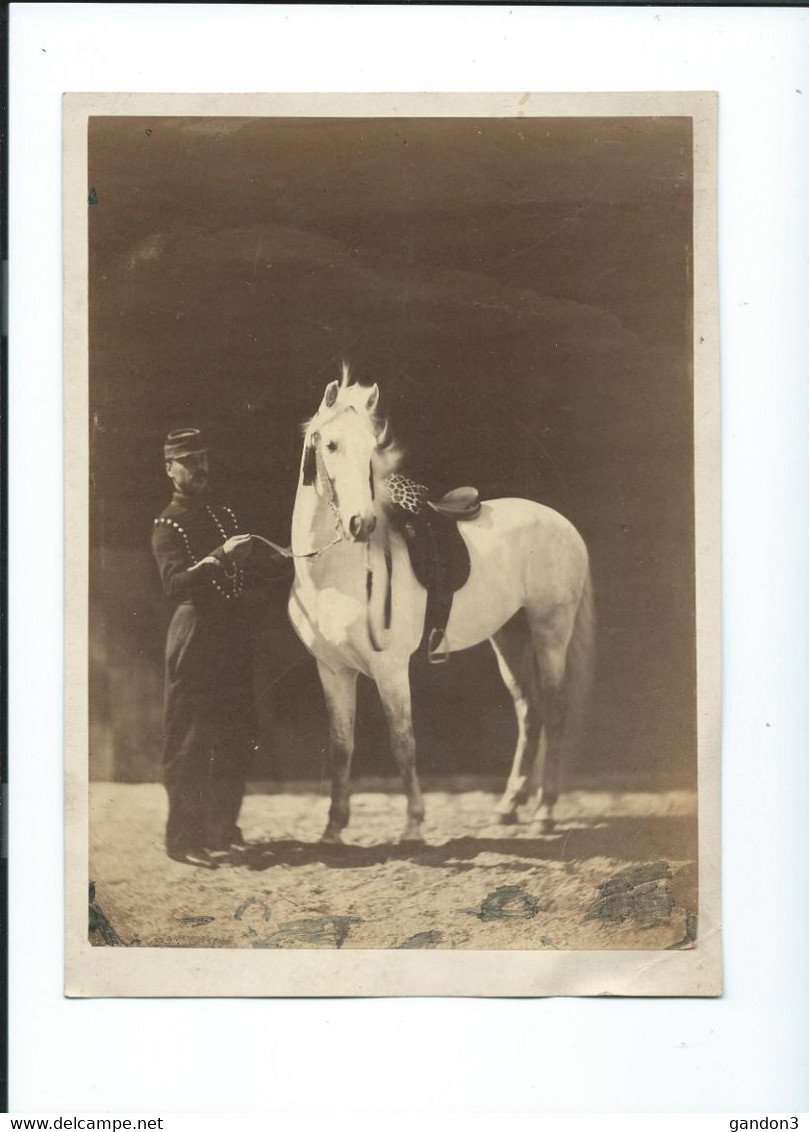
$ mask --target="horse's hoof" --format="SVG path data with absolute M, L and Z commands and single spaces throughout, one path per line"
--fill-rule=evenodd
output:
M 540 820 L 541 829 L 545 833 L 553 833 L 556 827 L 556 820 L 552 817 L 545 817 Z
M 420 829 L 407 828 L 404 832 L 399 840 L 399 845 L 424 845 L 424 836 Z
M 518 816 L 515 810 L 503 813 L 497 814 L 497 823 L 503 825 L 514 825 L 518 823 Z
M 343 845 L 343 840 L 341 831 L 327 828 L 321 838 L 321 844 L 328 845 Z

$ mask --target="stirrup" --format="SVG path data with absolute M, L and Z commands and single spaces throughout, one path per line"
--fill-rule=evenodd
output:
M 449 649 L 446 637 L 445 630 L 440 628 L 433 628 L 429 633 L 427 645 L 427 654 L 428 662 L 432 664 L 443 664 L 449 662 Z

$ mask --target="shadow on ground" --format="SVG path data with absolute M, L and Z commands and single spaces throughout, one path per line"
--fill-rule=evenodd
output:
M 604 819 L 588 824 L 561 823 L 553 832 L 539 836 L 466 836 L 452 839 L 441 845 L 406 842 L 370 846 L 336 845 L 288 840 L 271 841 L 251 846 L 242 858 L 249 869 L 259 871 L 280 865 L 303 866 L 318 862 L 333 869 L 352 869 L 375 866 L 394 860 L 408 860 L 421 867 L 453 868 L 459 871 L 486 866 L 477 859 L 483 854 L 491 853 L 514 860 L 505 864 L 506 868 L 522 871 L 532 868 L 531 861 L 580 862 L 593 857 L 635 861 L 661 857 L 673 860 L 693 857 L 696 852 L 696 819 L 690 816 L 667 816 L 656 817 L 620 817 Z

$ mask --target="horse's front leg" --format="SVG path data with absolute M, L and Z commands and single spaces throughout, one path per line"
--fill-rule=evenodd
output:
M 374 673 L 388 725 L 393 753 L 400 771 L 407 800 L 407 819 L 402 841 L 423 841 L 421 826 L 424 817 L 424 805 L 416 770 L 415 740 L 412 723 L 411 698 L 408 662 L 403 665 Z
M 321 841 L 340 844 L 342 831 L 348 823 L 350 814 L 350 774 L 354 745 L 357 671 L 348 667 L 333 668 L 318 660 L 318 670 L 326 701 L 329 716 L 330 738 L 329 746 L 332 778 L 331 802 L 328 822 Z

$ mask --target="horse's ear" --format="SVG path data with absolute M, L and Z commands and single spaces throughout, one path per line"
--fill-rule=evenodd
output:
M 302 474 L 302 484 L 305 486 L 312 486 L 316 484 L 317 468 L 317 462 L 315 445 L 311 441 L 307 441 L 304 454 Z
M 338 382 L 335 380 L 328 384 L 325 390 L 323 399 L 325 407 L 329 408 L 333 406 L 338 396 Z
M 377 384 L 374 384 L 371 389 L 365 405 L 367 411 L 372 413 L 375 409 L 379 398 L 379 389 Z

